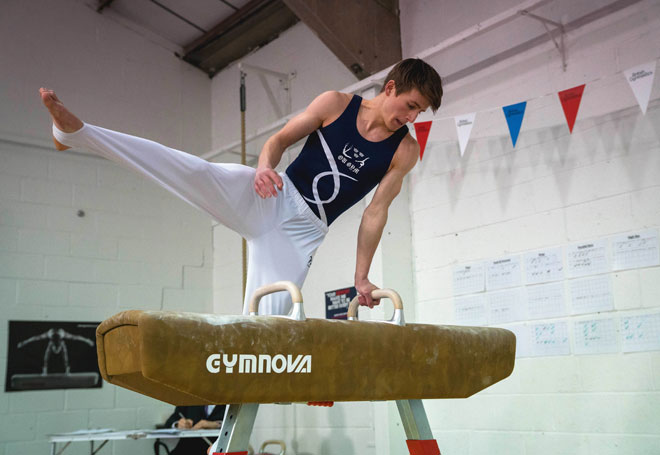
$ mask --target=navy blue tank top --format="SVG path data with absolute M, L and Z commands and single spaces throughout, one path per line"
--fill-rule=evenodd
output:
M 312 210 L 322 221 L 329 225 L 342 213 L 359 201 L 379 183 L 388 170 L 393 156 L 401 141 L 408 132 L 408 127 L 404 125 L 383 141 L 373 142 L 363 138 L 357 129 L 357 117 L 362 98 L 355 94 L 347 107 L 340 117 L 330 124 L 317 130 L 309 136 L 300 154 L 286 169 L 286 174 Z

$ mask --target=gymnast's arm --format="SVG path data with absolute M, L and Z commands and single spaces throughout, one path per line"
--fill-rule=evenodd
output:
M 279 131 L 268 139 L 264 145 L 258 161 L 254 184 L 255 191 L 263 198 L 273 197 L 277 196 L 277 189 L 282 190 L 282 179 L 274 170 L 280 161 L 285 149 L 313 132 L 332 119 L 338 117 L 337 112 L 341 113 L 346 106 L 347 95 L 336 91 L 327 91 L 316 97 L 304 111 L 294 117 Z
M 94 342 L 91 340 L 85 337 L 73 334 L 67 333 L 69 332 L 64 332 L 64 334 L 63 338 L 73 340 L 84 342 L 88 344 L 90 346 L 94 346 Z
M 394 198 L 399 194 L 405 176 L 416 164 L 419 153 L 419 147 L 416 141 L 407 135 L 402 142 L 393 159 L 391 167 L 381 181 L 371 202 L 364 211 L 358 233 L 357 252 L 355 276 L 355 286 L 359 296 L 359 303 L 370 307 L 379 304 L 379 300 L 373 300 L 370 293 L 378 287 L 369 281 L 368 275 L 373 256 L 380 241 L 384 227 L 387 221 L 389 207 Z
M 25 345 L 32 342 L 44 339 L 47 339 L 49 336 L 48 332 L 45 332 L 45 333 L 38 335 L 33 336 L 29 338 L 18 343 L 17 346 L 19 349 L 23 347 Z

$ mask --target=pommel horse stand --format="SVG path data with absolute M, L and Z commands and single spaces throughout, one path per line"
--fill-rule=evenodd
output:
M 513 370 L 515 358 L 515 336 L 508 330 L 497 328 L 405 324 L 401 299 L 394 290 L 383 289 L 372 292 L 375 298 L 389 298 L 394 304 L 394 315 L 390 321 L 357 321 L 357 297 L 349 304 L 348 321 L 305 318 L 301 291 L 291 282 L 278 282 L 258 289 L 250 300 L 250 316 L 234 316 L 135 310 L 122 312 L 101 323 L 97 330 L 97 346 L 100 371 L 106 381 L 175 405 L 229 404 L 219 437 L 210 450 L 212 455 L 246 455 L 259 404 L 299 402 L 330 407 L 335 401 L 378 401 L 395 400 L 405 431 L 410 455 L 441 455 L 422 405 L 422 399 L 466 398 L 509 376 Z M 264 295 L 285 290 L 292 294 L 293 306 L 289 316 L 258 316 L 258 303 Z

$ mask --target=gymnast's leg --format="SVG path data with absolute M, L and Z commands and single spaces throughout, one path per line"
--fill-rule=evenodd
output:
M 288 280 L 302 286 L 313 255 L 327 231 L 327 227 L 319 226 L 319 221 L 306 205 L 293 185 L 288 181 L 279 197 L 262 199 L 253 188 L 255 169 L 243 165 L 211 163 L 198 157 L 148 140 L 84 123 L 67 109 L 52 91 L 40 89 L 41 96 L 53 119 L 53 137 L 57 148 L 62 151 L 72 147 L 84 148 L 142 174 L 194 206 L 208 213 L 215 219 L 247 239 L 250 252 L 245 307 L 254 290 L 262 285 L 281 280 Z M 291 307 L 290 297 L 284 293 L 264 297 L 259 314 L 286 314 Z
M 247 239 L 248 251 L 248 266 L 243 315 L 249 314 L 249 302 L 256 288 L 279 281 L 291 281 L 301 289 L 315 254 L 328 231 L 328 227 L 311 211 L 291 181 L 282 172 L 283 187 L 278 197 L 264 199 L 258 198 L 252 208 L 256 213 L 253 218 L 261 220 L 260 232 Z M 284 291 L 265 296 L 261 299 L 258 312 L 261 315 L 287 315 L 292 307 L 291 295 Z
M 147 177 L 194 206 L 208 213 L 215 219 L 248 239 L 261 233 L 263 223 L 258 217 L 262 211 L 256 209 L 255 204 L 264 204 L 253 189 L 254 169 L 236 164 L 211 163 L 196 156 L 173 149 L 149 140 L 106 129 L 85 123 L 68 110 L 52 91 L 41 88 L 40 93 L 44 104 L 48 109 L 53 120 L 53 137 L 57 148 L 62 151 L 72 147 L 83 148 L 129 168 Z
M 42 98 L 42 102 L 46 106 L 50 113 L 54 123 L 58 129 L 66 133 L 73 133 L 83 127 L 83 122 L 69 111 L 57 97 L 53 91 L 42 88 L 39 90 Z M 57 149 L 61 151 L 69 149 L 70 147 L 60 143 L 53 136 L 53 140 Z

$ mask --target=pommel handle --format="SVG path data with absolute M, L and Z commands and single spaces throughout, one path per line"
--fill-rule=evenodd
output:
M 385 322 L 394 324 L 396 325 L 405 326 L 405 322 L 403 312 L 403 306 L 401 297 L 394 289 L 377 289 L 371 292 L 372 298 L 378 299 L 389 298 L 392 302 L 394 306 L 394 314 L 391 320 Z M 357 296 L 350 302 L 347 314 L 348 320 L 357 320 L 357 311 L 359 304 L 359 296 Z
M 261 298 L 271 293 L 282 291 L 288 291 L 291 296 L 293 304 L 292 310 L 287 317 L 300 321 L 306 320 L 303 308 L 303 301 L 301 292 L 297 285 L 289 281 L 280 281 L 262 286 L 255 290 L 249 303 L 249 314 L 253 316 L 258 314 L 258 309 Z

